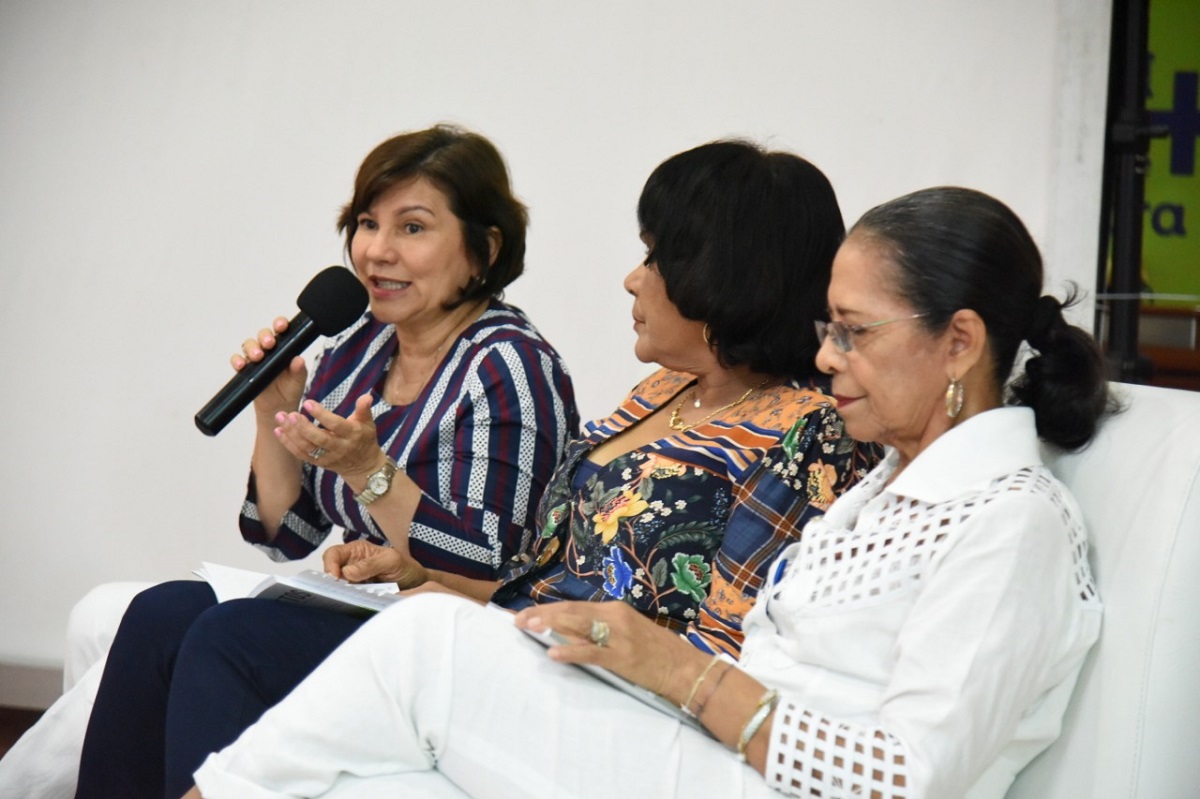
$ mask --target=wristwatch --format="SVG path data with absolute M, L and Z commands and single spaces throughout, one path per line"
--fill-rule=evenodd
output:
M 378 470 L 368 476 L 366 488 L 354 497 L 363 507 L 369 505 L 387 493 L 391 486 L 392 480 L 398 469 L 397 463 L 391 458 L 387 457 L 384 465 Z

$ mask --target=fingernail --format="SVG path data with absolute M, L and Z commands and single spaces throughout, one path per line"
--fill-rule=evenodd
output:
M 287 419 L 286 413 L 282 412 L 277 412 L 275 419 L 277 423 L 281 425 L 285 423 Z
M 303 405 L 304 409 L 310 413 L 314 412 L 315 403 L 311 400 L 306 400 Z

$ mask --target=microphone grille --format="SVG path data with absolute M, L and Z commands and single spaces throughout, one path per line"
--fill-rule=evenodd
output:
M 310 280 L 297 299 L 297 305 L 313 322 L 323 336 L 336 335 L 356 321 L 367 308 L 369 298 L 366 290 L 357 277 L 348 269 L 336 265 L 325 268 Z

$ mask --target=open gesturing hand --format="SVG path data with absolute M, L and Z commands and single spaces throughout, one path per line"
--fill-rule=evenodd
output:
M 342 417 L 313 400 L 303 402 L 303 410 L 312 416 L 313 421 L 298 411 L 276 413 L 275 435 L 284 447 L 295 457 L 339 474 L 345 479 L 357 476 L 363 478 L 382 467 L 386 457 L 378 443 L 376 426 L 371 413 L 372 397 L 368 394 L 358 398 L 350 415 Z

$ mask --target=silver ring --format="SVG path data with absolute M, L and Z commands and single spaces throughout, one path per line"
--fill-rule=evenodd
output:
M 308 455 L 311 459 L 315 460 L 320 458 L 326 453 L 326 449 L 321 447 L 317 447 L 309 451 Z
M 608 643 L 610 632 L 610 627 L 606 622 L 599 620 L 593 620 L 588 638 L 596 645 L 600 647 L 605 647 Z

